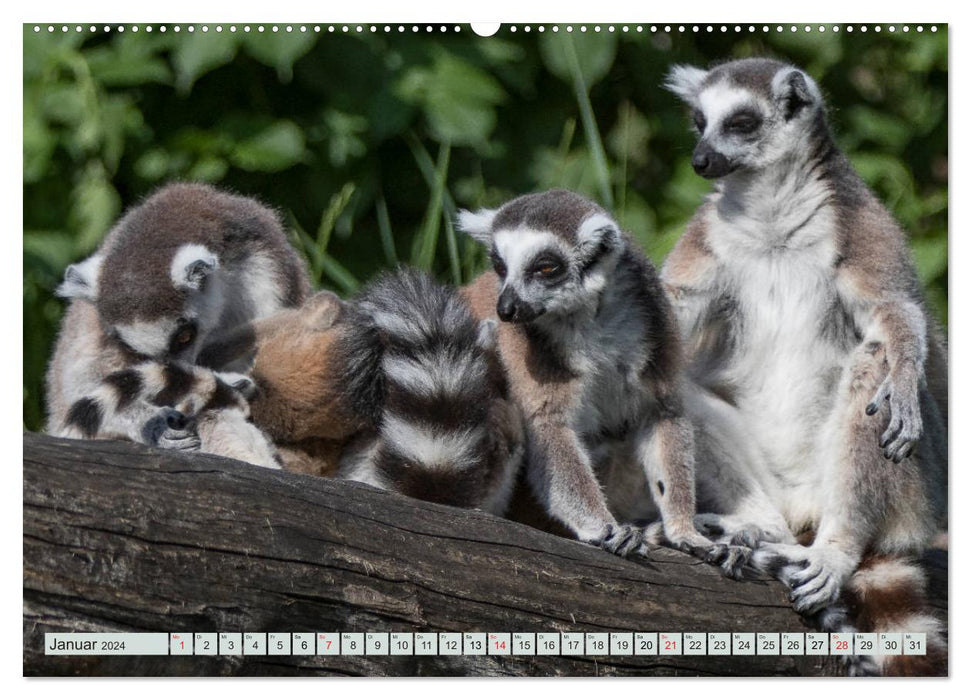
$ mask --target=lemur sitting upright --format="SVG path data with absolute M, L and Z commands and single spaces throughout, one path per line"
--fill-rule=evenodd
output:
M 71 299 L 47 374 L 48 432 L 56 435 L 95 438 L 122 438 L 173 449 L 197 449 L 201 441 L 194 428 L 207 426 L 220 433 L 212 419 L 197 423 L 172 407 L 164 397 L 173 394 L 183 396 L 195 380 L 216 387 L 216 379 L 201 380 L 202 366 L 223 371 L 239 370 L 245 363 L 229 362 L 218 353 L 220 335 L 240 324 L 301 303 L 310 289 L 304 265 L 287 240 L 276 215 L 254 200 L 225 193 L 202 184 L 174 184 L 163 188 L 131 210 L 110 230 L 98 251 L 84 262 L 69 267 L 57 295 Z M 248 380 L 233 374 L 228 381 L 246 388 Z M 263 444 L 252 461 L 264 461 L 267 445 Z M 159 390 L 148 396 L 145 384 L 157 381 Z
M 515 198 L 496 210 L 460 213 L 459 227 L 489 248 L 495 271 L 483 274 L 466 291 L 477 317 L 499 317 L 499 353 L 508 374 L 511 392 L 526 420 L 528 482 L 545 510 L 579 539 L 619 555 L 646 554 L 649 535 L 632 521 L 661 516 L 664 534 L 670 543 L 733 569 L 745 555 L 744 548 L 714 543 L 695 530 L 694 432 L 683 406 L 680 343 L 675 319 L 655 269 L 610 216 L 593 202 L 570 191 L 557 190 Z
M 920 553 L 946 518 L 947 418 L 947 361 L 941 333 L 928 314 L 903 232 L 834 144 L 819 88 L 805 72 L 775 60 L 743 59 L 704 70 L 680 65 L 671 70 L 666 85 L 689 105 L 699 139 L 691 161 L 698 174 L 717 183 L 666 262 L 662 273 L 686 338 L 692 375 L 731 403 L 768 463 L 758 508 L 748 503 L 745 518 L 708 519 L 714 530 L 758 529 L 784 516 L 793 533 L 815 530 L 812 546 L 765 541 L 752 560 L 777 572 L 791 587 L 794 607 L 805 614 L 828 609 L 846 591 L 851 606 L 865 605 L 865 628 L 928 631 L 931 656 L 940 659 L 939 623 L 923 615 L 906 590 L 923 585 L 921 572 L 908 568 L 898 557 Z

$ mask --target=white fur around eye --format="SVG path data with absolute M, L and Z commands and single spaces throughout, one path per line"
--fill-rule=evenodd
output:
M 518 280 L 523 278 L 526 266 L 534 259 L 539 252 L 552 249 L 561 251 L 567 257 L 560 240 L 553 234 L 547 231 L 540 231 L 529 229 L 518 229 L 514 230 L 499 230 L 493 238 L 496 251 L 507 267 L 507 280 Z
M 737 110 L 741 106 L 751 104 L 754 95 L 749 91 L 731 86 L 723 80 L 706 88 L 698 97 L 698 105 L 704 115 L 707 124 L 705 134 L 717 129 L 725 117 Z

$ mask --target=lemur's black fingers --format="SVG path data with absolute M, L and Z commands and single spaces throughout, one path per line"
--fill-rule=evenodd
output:
M 605 534 L 598 544 L 604 550 L 625 558 L 634 554 L 647 555 L 648 549 L 643 530 L 636 526 L 624 524 L 625 525 L 608 525 Z
M 767 540 L 767 535 L 762 529 L 753 525 L 744 528 L 736 533 L 731 539 L 730 544 L 733 545 L 747 548 L 754 551 L 762 542 Z
M 896 417 L 892 417 L 887 429 L 881 436 L 879 444 L 880 448 L 885 448 L 899 435 L 903 428 L 903 424 L 902 420 Z M 889 458 L 889 455 L 885 451 L 885 457 Z
M 888 375 L 883 381 L 871 399 L 870 403 L 866 406 L 865 413 L 871 416 L 875 414 L 886 400 L 890 398 L 891 392 L 891 383 L 890 378 Z
M 194 451 L 200 448 L 201 441 L 198 435 L 184 431 L 166 433 L 160 438 L 157 446 L 164 449 L 180 451 Z
M 892 461 L 897 465 L 911 454 L 916 444 L 916 440 L 903 435 L 887 448 L 887 452 L 891 454 Z
M 899 463 L 911 455 L 913 451 L 917 441 L 912 441 L 902 447 L 895 456 L 893 461 L 896 463 Z
M 725 559 L 721 562 L 720 567 L 725 575 L 730 578 L 737 580 L 741 580 L 744 576 L 743 571 L 751 560 L 753 552 L 752 548 L 739 546 L 730 546 Z

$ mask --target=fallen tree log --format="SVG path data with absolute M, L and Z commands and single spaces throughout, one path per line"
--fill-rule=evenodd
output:
M 25 675 L 294 675 L 298 674 L 401 675 L 838 675 L 837 658 L 824 656 L 556 656 L 211 656 L 46 656 L 44 632 L 419 632 L 424 631 L 543 632 L 553 631 L 756 632 L 812 631 L 790 608 L 784 588 L 774 581 L 728 581 L 714 568 L 673 550 L 658 549 L 650 561 L 625 561 L 588 546 L 482 513 L 425 503 L 352 483 L 263 469 L 208 455 L 165 452 L 119 442 L 67 440 L 24 434 L 23 613 Z M 946 568 L 938 561 L 933 592 L 946 607 Z

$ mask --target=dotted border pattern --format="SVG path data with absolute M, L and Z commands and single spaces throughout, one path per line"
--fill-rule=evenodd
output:
M 815 25 L 628 25 L 605 25 L 568 24 L 564 25 L 503 25 L 499 31 L 519 32 L 564 32 L 651 33 L 683 34 L 688 33 L 763 33 L 831 32 L 861 33 L 886 31 L 890 33 L 915 31 L 922 34 L 925 30 L 935 33 L 939 30 L 937 25 Z M 265 33 L 309 33 L 403 33 L 407 31 L 433 33 L 437 28 L 440 33 L 448 33 L 450 26 L 455 33 L 461 32 L 463 27 L 456 25 L 253 25 L 248 24 L 186 25 L 38 25 L 34 24 L 33 33 L 78 32 L 140 32 L 194 32 Z

